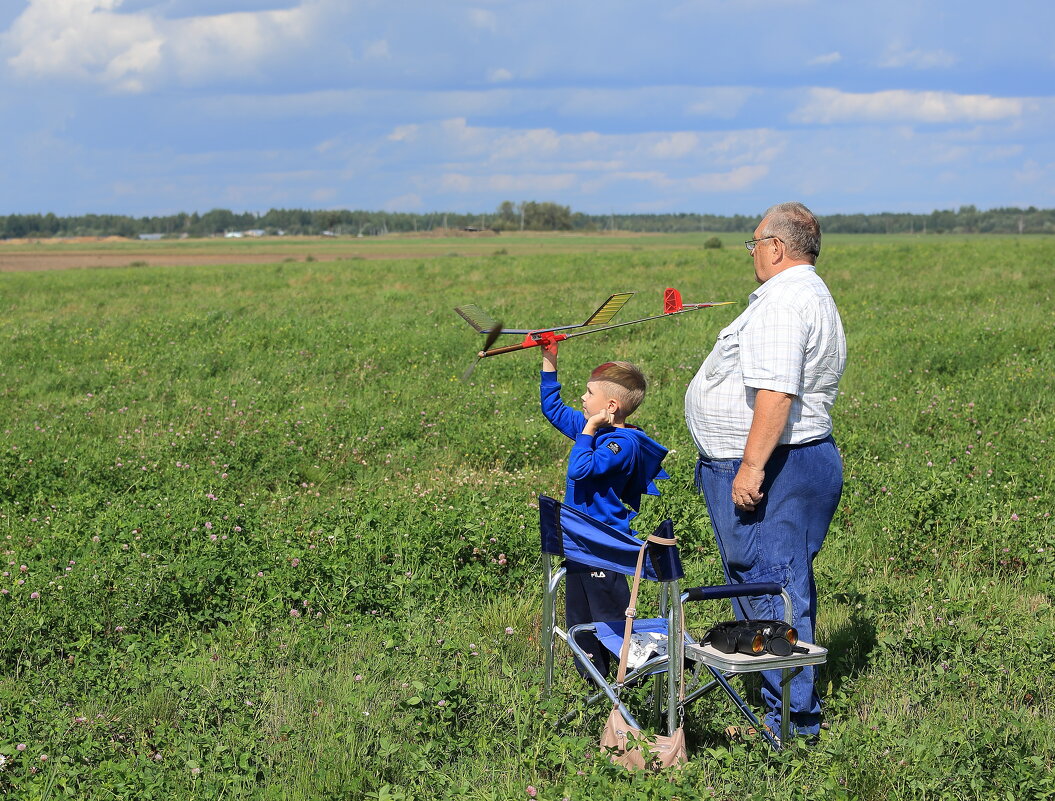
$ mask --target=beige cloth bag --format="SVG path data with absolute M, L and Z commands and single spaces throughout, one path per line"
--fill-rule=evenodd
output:
M 602 731 L 600 746 L 609 753 L 611 761 L 632 770 L 646 769 L 655 770 L 668 767 L 679 767 L 688 761 L 684 732 L 684 726 L 679 726 L 670 736 L 657 736 L 647 739 L 643 738 L 640 730 L 629 725 L 617 706 L 613 706 Z M 628 655 L 645 552 L 649 541 L 672 546 L 675 540 L 650 535 L 642 545 L 638 558 L 631 593 L 629 606 L 626 611 L 626 622 L 617 675 L 617 684 L 622 684 L 626 676 Z M 683 680 L 679 690 L 679 698 L 684 698 Z

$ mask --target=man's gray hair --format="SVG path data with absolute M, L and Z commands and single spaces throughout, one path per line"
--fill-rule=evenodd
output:
M 811 264 L 815 264 L 820 252 L 821 240 L 820 225 L 813 213 L 804 205 L 798 202 L 787 202 L 772 206 L 764 214 L 763 219 L 770 218 L 760 238 L 771 236 L 781 239 L 792 254 L 803 257 L 808 257 Z

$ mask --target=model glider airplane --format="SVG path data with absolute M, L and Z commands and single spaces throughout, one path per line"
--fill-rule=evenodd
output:
M 480 358 L 506 352 L 544 345 L 566 338 L 566 335 L 559 335 L 554 332 L 580 328 L 604 326 L 612 320 L 625 303 L 633 297 L 634 293 L 618 293 L 612 295 L 592 314 L 582 323 L 535 329 L 504 329 L 502 323 L 491 318 L 482 308 L 475 304 L 456 307 L 455 311 L 461 316 L 478 332 L 487 335 L 484 346 L 463 376 L 463 380 L 468 380 Z M 520 334 L 525 335 L 524 343 L 504 348 L 490 349 L 501 334 Z
M 664 291 L 664 310 L 662 314 L 616 324 L 610 324 L 617 313 L 635 293 L 620 293 L 611 295 L 599 308 L 582 323 L 545 328 L 527 329 L 504 329 L 501 322 L 494 320 L 477 305 L 471 304 L 455 308 L 456 312 L 466 320 L 477 332 L 488 335 L 483 349 L 478 352 L 477 359 L 534 347 L 550 347 L 561 341 L 575 337 L 644 322 L 713 306 L 727 305 L 734 302 L 717 302 L 684 304 L 678 289 L 669 288 Z M 517 344 L 496 348 L 490 348 L 501 334 L 513 334 L 524 335 L 523 341 Z M 475 361 L 464 377 L 470 375 L 476 363 Z M 572 329 L 584 329 L 568 333 L 559 333 Z

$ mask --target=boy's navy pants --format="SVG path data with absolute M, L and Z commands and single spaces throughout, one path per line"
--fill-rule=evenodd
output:
M 625 576 L 616 572 L 595 570 L 569 560 L 565 565 L 567 572 L 565 579 L 565 611 L 567 628 L 583 623 L 619 621 L 624 620 L 630 597 L 628 582 Z M 609 652 L 591 632 L 577 636 L 577 640 L 602 675 L 607 676 L 611 667 L 614 663 Z M 576 669 L 586 678 L 586 673 L 576 657 Z

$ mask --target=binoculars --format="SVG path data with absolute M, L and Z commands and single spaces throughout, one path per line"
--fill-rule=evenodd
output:
M 797 645 L 798 638 L 796 629 L 782 621 L 772 620 L 735 620 L 717 624 L 708 631 L 703 640 L 704 644 L 710 644 L 717 650 L 725 654 L 739 653 L 757 656 L 767 654 L 778 656 L 787 656 L 793 653 L 808 653 L 808 649 Z

